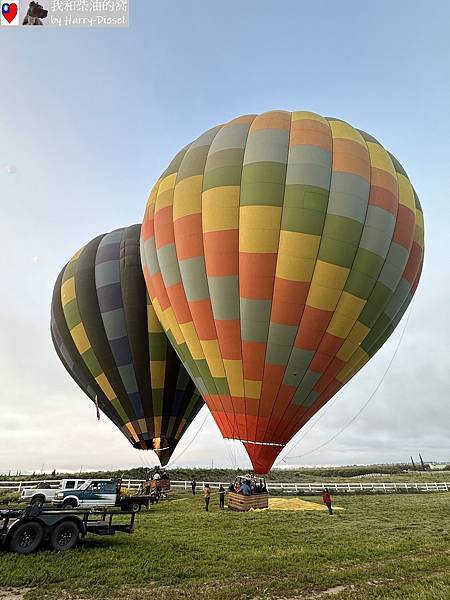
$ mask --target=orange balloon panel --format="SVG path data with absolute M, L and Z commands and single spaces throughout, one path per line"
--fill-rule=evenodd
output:
M 267 472 L 286 443 L 376 352 L 397 326 L 417 287 L 423 259 L 423 218 L 420 203 L 402 166 L 373 137 L 340 120 L 306 112 L 272 111 L 264 114 L 243 116 L 207 131 L 177 154 L 151 191 L 141 231 L 141 254 L 148 291 L 163 327 L 209 407 L 224 437 L 242 440 L 257 472 Z

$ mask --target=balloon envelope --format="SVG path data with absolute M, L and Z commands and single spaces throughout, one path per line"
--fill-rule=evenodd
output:
M 203 404 L 201 397 L 162 330 L 146 291 L 140 262 L 139 247 L 140 224 L 99 236 L 74 255 L 59 275 L 53 294 L 51 314 L 51 330 L 53 342 L 58 355 L 71 376 L 85 392 L 114 423 L 136 448 L 155 450 L 162 463 L 166 464 L 180 438 Z
M 274 111 L 262 114 L 242 116 L 208 131 L 178 153 L 151 191 L 141 231 L 141 254 L 147 287 L 162 325 L 175 341 L 175 347 L 202 394 L 224 436 L 243 441 L 256 471 L 266 473 L 285 444 L 376 352 L 393 331 L 407 307 L 418 284 L 423 260 L 423 218 L 420 203 L 402 166 L 373 137 L 340 120 L 306 112 Z

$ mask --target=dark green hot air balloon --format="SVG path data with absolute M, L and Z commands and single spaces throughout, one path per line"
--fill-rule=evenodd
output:
M 141 267 L 139 247 L 140 225 L 133 225 L 97 237 L 76 253 L 60 273 L 54 288 L 51 312 L 51 334 L 56 351 L 68 372 L 81 388 L 113 422 L 136 448 L 154 450 L 163 465 L 167 463 L 179 440 L 202 406 L 203 401 L 161 327 L 147 293 Z

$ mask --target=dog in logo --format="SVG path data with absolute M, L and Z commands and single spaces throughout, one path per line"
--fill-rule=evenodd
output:
M 48 14 L 48 10 L 44 9 L 38 2 L 32 1 L 29 5 L 27 13 L 23 21 L 23 25 L 38 25 L 42 26 L 43 24 L 42 19 L 46 18 Z

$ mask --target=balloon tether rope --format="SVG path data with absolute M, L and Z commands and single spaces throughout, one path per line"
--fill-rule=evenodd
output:
M 359 410 L 347 423 L 344 427 L 343 427 L 335 434 L 325 442 L 313 449 L 300 455 L 289 457 L 289 455 L 299 444 L 305 436 L 300 439 L 294 447 L 280 462 L 285 462 L 289 458 L 290 460 L 295 459 L 299 459 L 314 453 L 323 448 L 333 441 L 339 436 L 357 419 L 377 393 L 389 371 L 392 364 L 396 356 L 408 325 L 412 309 L 412 303 L 407 317 L 405 325 L 396 347 L 384 373 L 376 387 L 368 399 Z M 308 431 L 307 434 L 317 423 L 321 417 L 320 417 Z M 326 414 L 326 410 L 324 414 Z

